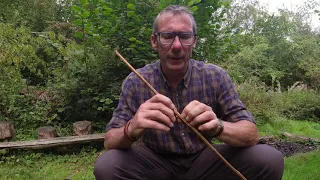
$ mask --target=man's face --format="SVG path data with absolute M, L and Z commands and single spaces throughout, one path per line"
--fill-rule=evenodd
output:
M 162 44 L 159 40 L 159 36 L 152 35 L 151 40 L 152 47 L 158 52 L 163 72 L 166 74 L 171 71 L 176 71 L 184 74 L 186 71 L 188 66 L 188 62 L 192 55 L 192 51 L 196 44 L 195 41 L 190 45 L 185 45 L 181 43 L 177 35 L 172 43 L 173 44 Z M 157 32 L 164 32 L 185 33 L 193 33 L 192 22 L 190 17 L 186 14 L 182 14 L 174 15 L 170 13 L 160 16 L 158 22 L 158 26 Z

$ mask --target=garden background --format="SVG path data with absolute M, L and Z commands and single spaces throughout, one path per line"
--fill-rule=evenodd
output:
M 227 70 L 236 85 L 240 98 L 254 116 L 262 136 L 271 135 L 281 138 L 281 133 L 285 131 L 298 135 L 320 139 L 320 27 L 312 27 L 310 21 L 311 15 L 320 14 L 320 1 L 310 0 L 298 7 L 296 11 L 284 8 L 278 10 L 278 13 L 270 13 L 265 6 L 254 0 L 241 0 L 233 2 L 226 0 L 16 0 L 12 1 L 0 0 L 0 121 L 13 121 L 15 128 L 15 135 L 12 141 L 31 140 L 37 137 L 36 129 L 42 126 L 54 126 L 60 136 L 72 136 L 72 123 L 83 120 L 91 120 L 94 133 L 102 133 L 117 104 L 121 88 L 121 83 L 131 71 L 114 54 L 114 50 L 118 50 L 136 69 L 156 60 L 158 54 L 151 48 L 149 40 L 152 30 L 153 19 L 161 9 L 170 4 L 180 4 L 188 6 L 194 14 L 198 28 L 197 35 L 198 39 L 193 58 L 199 60 L 216 64 Z M 15 151 L 17 152 L 0 151 L 0 177 L 4 179 L 62 179 L 73 173 L 75 179 L 92 179 L 92 166 L 96 158 L 103 150 L 90 145 L 73 154 L 59 154 L 43 152 Z M 320 162 L 318 150 L 311 153 L 296 156 L 286 160 L 286 170 L 284 179 L 317 179 L 320 175 L 316 170 Z

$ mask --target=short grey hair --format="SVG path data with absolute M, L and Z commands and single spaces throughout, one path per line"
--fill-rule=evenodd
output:
M 153 30 L 152 32 L 153 34 L 157 32 L 158 25 L 158 21 L 161 16 L 165 14 L 171 13 L 175 15 L 180 14 L 187 14 L 190 18 L 192 22 L 193 33 L 197 34 L 197 28 L 196 23 L 192 14 L 190 10 L 184 6 L 176 5 L 171 5 L 169 6 L 168 6 L 159 13 L 155 19 L 153 25 Z

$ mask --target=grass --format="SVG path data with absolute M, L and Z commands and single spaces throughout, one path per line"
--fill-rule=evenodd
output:
M 103 152 L 101 149 L 97 150 L 92 147 L 85 147 L 80 152 L 72 154 L 59 154 L 51 152 L 18 151 L 13 153 L 9 152 L 0 151 L 0 180 L 23 180 L 27 179 L 36 180 L 60 180 L 69 177 L 73 180 L 90 180 L 95 178 L 92 173 L 94 163 L 99 154 Z M 285 158 L 285 170 L 283 180 L 291 180 L 302 179 L 315 180 L 320 178 L 320 173 L 317 171 L 320 163 L 320 150 L 303 154 L 297 154 L 291 157 Z M 297 135 L 305 136 L 320 139 L 319 123 L 300 121 L 292 121 L 284 119 L 280 119 L 270 123 L 259 125 L 260 132 L 262 136 L 266 135 L 277 134 L 285 131 Z
M 320 161 L 320 150 L 304 154 L 297 154 L 288 158 L 285 158 L 285 169 L 284 173 L 283 180 L 319 180 L 320 178 L 320 173 L 319 169 Z
M 95 149 L 86 148 L 86 151 L 82 151 L 75 154 L 58 155 L 54 153 L 38 152 L 39 153 L 27 152 L 24 153 L 20 152 L 14 155 L 9 156 L 4 160 L 0 164 L 0 179 L 5 180 L 24 180 L 28 179 L 33 180 L 60 180 L 69 177 L 73 180 L 87 180 L 94 179 L 93 173 L 93 166 L 96 159 L 100 153 L 94 150 Z
M 295 135 L 304 136 L 312 138 L 320 139 L 320 123 L 318 122 L 302 121 L 298 121 L 290 120 L 282 118 L 278 118 L 280 119 L 276 119 L 271 122 L 260 125 L 258 124 L 259 131 L 261 136 L 274 135 L 279 135 L 283 132 L 288 132 Z

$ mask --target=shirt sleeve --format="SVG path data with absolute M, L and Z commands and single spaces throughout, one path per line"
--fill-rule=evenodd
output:
M 130 75 L 123 81 L 122 86 L 122 90 L 120 95 L 119 102 L 117 107 L 114 111 L 111 119 L 107 125 L 106 130 L 107 131 L 108 131 L 113 128 L 119 128 L 124 126 L 134 115 L 138 108 L 137 102 L 136 100 L 135 91 L 131 75 Z
M 256 123 L 252 115 L 246 108 L 239 98 L 238 94 L 230 76 L 228 75 L 226 71 L 222 70 L 221 77 L 218 87 L 218 100 L 220 112 L 220 118 L 227 121 L 236 122 L 240 120 L 247 120 Z

